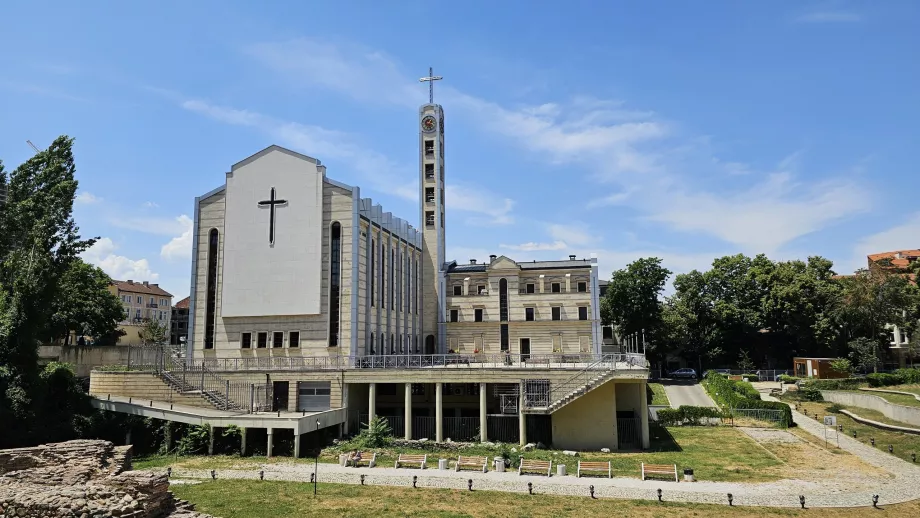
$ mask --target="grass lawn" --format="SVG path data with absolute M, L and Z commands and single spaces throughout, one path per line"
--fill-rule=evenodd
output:
M 866 509 L 780 509 L 599 499 L 594 500 L 584 497 L 514 494 L 486 491 L 468 491 L 331 484 L 318 484 L 318 497 L 314 498 L 312 485 L 294 482 L 219 480 L 192 485 L 174 485 L 170 488 L 178 497 L 195 503 L 197 511 L 225 518 L 245 518 L 268 517 L 276 518 L 331 517 L 373 518 L 384 517 L 550 517 L 569 516 L 606 518 L 612 516 L 638 518 L 689 516 L 712 518 L 731 517 L 735 518 L 819 516 L 830 518 L 862 518 L 871 512 Z M 884 511 L 872 511 L 880 516 L 920 516 L 920 503 L 914 502 L 883 507 Z
M 841 413 L 837 413 L 837 423 L 843 425 L 843 433 L 852 438 L 853 431 L 857 433 L 856 439 L 869 445 L 871 437 L 875 439 L 877 448 L 886 449 L 889 444 L 894 446 L 894 455 L 911 462 L 910 453 L 920 453 L 920 436 L 884 430 L 860 423 Z M 809 416 L 814 416 L 816 411 L 821 419 L 826 415 L 833 415 L 827 409 L 833 404 L 826 402 L 799 402 L 799 408 L 807 410 Z M 872 411 L 860 408 L 849 409 L 858 415 L 871 419 L 876 419 L 876 414 L 869 415 Z
M 867 393 L 881 397 L 892 403 L 905 406 L 920 407 L 920 402 L 912 396 L 906 395 L 872 391 L 858 391 L 861 393 L 866 394 Z M 916 385 L 904 385 L 900 386 L 895 386 L 881 387 L 885 390 L 893 390 L 920 394 L 920 386 Z
M 670 428 L 652 427 L 652 446 L 649 451 L 621 453 L 581 452 L 579 459 L 586 461 L 612 461 L 615 476 L 639 478 L 640 474 L 640 463 L 665 464 L 677 464 L 679 470 L 692 467 L 698 480 L 759 482 L 778 480 L 790 476 L 785 471 L 783 462 L 737 429 L 726 427 L 676 427 Z M 294 462 L 312 463 L 313 459 L 293 459 L 289 457 L 275 457 L 269 460 L 263 457 L 215 456 L 211 457 L 181 457 L 177 463 L 174 457 L 158 457 L 139 459 L 134 462 L 135 469 L 170 466 L 194 469 L 256 469 L 261 463 Z M 430 449 L 397 448 L 391 447 L 368 450 L 378 452 L 378 466 L 392 466 L 398 453 L 429 453 L 428 467 L 436 468 L 438 457 L 456 459 L 457 454 L 495 456 L 501 453 L 501 448 L 475 445 L 461 450 L 433 450 L 437 445 L 432 444 Z M 526 458 L 535 458 L 573 465 L 576 460 L 552 450 L 538 450 L 524 453 Z M 338 454 L 355 448 L 348 443 L 342 443 L 336 447 L 324 449 L 319 462 L 338 462 Z M 518 454 L 511 453 L 512 463 L 516 460 Z
M 648 383 L 648 387 L 652 392 L 652 401 L 648 404 L 655 405 L 662 405 L 669 406 L 670 404 L 669 400 L 666 393 L 663 385 L 659 383 Z

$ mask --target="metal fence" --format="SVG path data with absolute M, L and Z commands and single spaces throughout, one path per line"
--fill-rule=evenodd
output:
M 618 446 L 620 450 L 629 449 L 637 449 L 641 448 L 641 418 L 617 418 L 617 428 Z
M 487 435 L 489 440 L 493 442 L 512 443 L 518 443 L 520 435 L 519 415 L 495 414 L 491 414 L 487 416 Z
M 449 438 L 454 441 L 475 441 L 479 439 L 480 431 L 480 419 L 477 417 L 445 417 L 443 420 L 443 432 L 445 438 Z
M 774 427 L 784 429 L 788 427 L 782 410 L 764 409 L 740 409 L 736 408 L 729 411 L 729 422 L 731 426 L 750 427 Z

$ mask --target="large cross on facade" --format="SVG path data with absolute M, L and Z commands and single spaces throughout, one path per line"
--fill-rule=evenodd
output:
M 288 200 L 276 199 L 276 192 L 274 187 L 271 187 L 270 195 L 270 199 L 258 202 L 259 207 L 269 207 L 270 212 L 269 231 L 269 241 L 270 245 L 274 245 L 275 229 L 275 214 L 276 206 L 286 204 Z
M 444 78 L 441 76 L 433 76 L 433 68 L 429 67 L 429 73 L 428 77 L 424 77 L 419 79 L 420 82 L 429 82 L 429 104 L 433 104 L 433 87 L 434 81 L 441 80 Z

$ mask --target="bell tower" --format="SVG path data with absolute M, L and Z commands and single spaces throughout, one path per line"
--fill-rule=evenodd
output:
M 441 354 L 446 352 L 445 301 L 446 292 L 444 267 L 445 259 L 445 217 L 444 118 L 442 106 L 433 103 L 433 83 L 443 77 L 433 75 L 433 71 L 430 67 L 428 77 L 420 78 L 420 82 L 429 82 L 429 103 L 422 105 L 419 110 L 419 178 L 420 226 L 423 230 L 422 279 L 421 349 L 424 354 Z

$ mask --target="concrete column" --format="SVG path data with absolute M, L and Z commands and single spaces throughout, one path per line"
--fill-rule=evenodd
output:
M 247 452 L 247 432 L 248 428 L 243 427 L 241 431 L 241 441 L 240 456 L 246 456 Z
M 523 445 L 527 444 L 526 421 L 526 416 L 524 413 L 524 397 L 523 382 L 520 386 L 519 401 L 519 444 L 523 446 Z
M 443 383 L 435 383 L 436 389 L 436 442 L 443 442 Z
M 267 457 L 270 458 L 272 457 L 273 441 L 273 429 L 268 427 L 267 432 L 267 450 L 266 448 Z
M 411 391 L 412 383 L 405 383 L 404 407 L 404 420 L 405 440 L 411 440 L 412 436 L 412 393 Z
M 295 429 L 294 440 L 294 458 L 300 458 L 301 440 L 301 434 Z
M 373 420 L 375 416 L 376 404 L 376 383 L 369 383 L 369 403 L 368 420 L 368 424 Z
M 647 450 L 650 446 L 649 416 L 647 399 L 646 394 L 646 383 L 638 383 L 640 404 L 640 416 L 641 428 L 642 448 Z
M 479 395 L 480 399 L 479 404 L 481 442 L 488 442 L 487 423 L 487 383 L 480 383 L 479 390 L 480 394 Z

